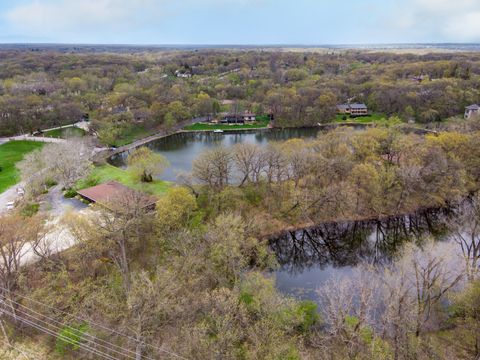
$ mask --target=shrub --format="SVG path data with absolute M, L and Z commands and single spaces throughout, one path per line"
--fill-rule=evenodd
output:
M 39 206 L 41 206 L 37 203 L 28 203 L 22 207 L 21 211 L 22 216 L 27 217 L 31 217 L 35 215 L 39 210 Z
M 82 339 L 88 328 L 88 324 L 81 324 L 76 326 L 67 326 L 62 328 L 58 334 L 56 345 L 55 349 L 59 354 L 64 355 L 68 349 L 74 351 L 79 349 Z
M 64 197 L 67 198 L 72 198 L 76 196 L 77 195 L 77 191 L 74 189 L 67 189 L 64 193 Z
M 58 184 L 57 183 L 55 180 L 51 179 L 47 179 L 45 182 L 45 186 L 48 188 L 50 188 Z

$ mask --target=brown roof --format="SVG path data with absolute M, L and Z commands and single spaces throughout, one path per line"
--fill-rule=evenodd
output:
M 81 190 L 78 191 L 78 194 L 90 201 L 96 203 L 104 205 L 104 206 L 112 202 L 118 202 L 121 198 L 132 197 L 134 196 L 142 202 L 143 207 L 147 207 L 155 205 L 156 199 L 145 194 L 132 189 L 114 181 L 109 182 L 92 187 Z

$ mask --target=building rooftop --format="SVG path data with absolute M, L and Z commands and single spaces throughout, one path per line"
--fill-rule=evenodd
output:
M 349 105 L 351 109 L 367 109 L 367 106 L 366 105 L 362 103 L 357 103 L 359 104 L 351 104 Z
M 467 110 L 480 110 L 480 106 L 476 104 L 472 104 L 474 105 L 467 106 L 466 109 Z
M 78 194 L 90 201 L 108 207 L 110 203 L 118 202 L 122 199 L 134 198 L 138 201 L 142 203 L 142 208 L 153 206 L 156 204 L 156 199 L 145 194 L 132 189 L 114 181 L 112 181 L 78 191 Z

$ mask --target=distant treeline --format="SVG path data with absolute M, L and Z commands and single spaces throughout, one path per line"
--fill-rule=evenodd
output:
M 10 135 L 73 122 L 85 117 L 95 120 L 94 127 L 104 142 L 108 143 L 140 126 L 149 129 L 173 126 L 178 122 L 189 118 L 231 110 L 231 101 L 228 106 L 223 100 L 234 100 L 235 111 L 250 111 L 274 114 L 275 126 L 301 126 L 331 121 L 335 115 L 337 104 L 349 101 L 366 103 L 371 111 L 424 123 L 438 121 L 462 113 L 466 105 L 480 101 L 480 53 L 434 53 L 427 55 L 376 53 L 361 51 L 339 51 L 319 53 L 304 51 L 286 52 L 270 50 L 196 50 L 170 51 L 162 48 L 145 52 L 114 53 L 106 46 L 103 53 L 93 47 L 91 52 L 79 53 L 44 49 L 40 51 L 0 50 L 0 135 Z M 176 77 L 187 73 L 192 77 Z

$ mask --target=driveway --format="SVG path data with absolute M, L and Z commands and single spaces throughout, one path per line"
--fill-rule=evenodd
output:
M 60 217 L 64 215 L 67 210 L 72 209 L 79 211 L 87 208 L 88 206 L 79 200 L 74 198 L 68 199 L 63 196 L 60 184 L 50 188 L 45 200 L 49 207 L 48 209 L 54 217 Z

